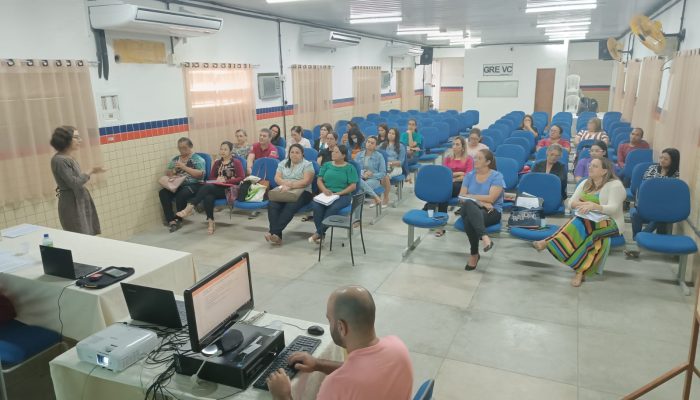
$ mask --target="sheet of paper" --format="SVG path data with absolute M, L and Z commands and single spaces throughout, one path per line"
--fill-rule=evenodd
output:
M 0 273 L 8 273 L 16 271 L 20 269 L 32 266 L 34 264 L 32 260 L 26 256 L 18 256 L 6 251 L 0 251 Z
M 591 211 L 587 213 L 581 213 L 580 211 L 576 210 L 574 214 L 579 217 L 590 220 L 596 222 L 604 221 L 610 219 L 607 215 L 592 211 Z
M 531 209 L 540 207 L 539 200 L 537 197 L 518 196 L 516 200 L 516 204 L 514 204 L 518 207 L 522 207 L 527 209 Z
M 315 197 L 314 200 L 315 201 L 322 204 L 327 205 L 329 205 L 339 198 L 339 196 L 335 194 L 328 196 L 323 193 L 321 193 Z
M 16 238 L 37 231 L 42 227 L 36 225 L 28 224 L 22 224 L 13 227 L 2 230 L 1 233 L 3 237 L 12 238 Z

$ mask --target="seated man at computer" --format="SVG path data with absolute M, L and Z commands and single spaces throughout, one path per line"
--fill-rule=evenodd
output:
M 318 359 L 307 353 L 295 353 L 290 356 L 289 363 L 302 372 L 320 371 L 328 375 L 323 382 L 317 396 L 317 400 L 341 399 L 354 400 L 379 399 L 388 400 L 406 400 L 411 398 L 413 374 L 408 350 L 402 341 L 396 336 L 377 338 L 374 327 L 375 315 L 375 304 L 371 295 L 365 288 L 358 286 L 348 286 L 337 289 L 330 295 L 327 305 L 327 316 L 334 342 L 348 351 L 348 357 L 344 363 Z M 275 400 L 291 400 L 291 383 L 285 372 L 281 369 L 269 376 L 268 387 Z

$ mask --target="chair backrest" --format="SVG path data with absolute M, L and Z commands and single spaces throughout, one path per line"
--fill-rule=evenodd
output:
M 435 120 L 434 120 L 430 118 L 422 118 L 419 123 L 424 127 L 431 126 L 435 123 Z
M 313 129 L 312 134 L 313 140 L 311 140 L 312 146 L 314 141 L 320 138 L 320 131 L 321 127 L 320 125 L 316 125 Z
M 278 151 L 278 156 L 279 160 L 282 160 L 286 158 L 286 152 L 285 147 L 278 145 L 276 147 Z
M 380 118 L 380 115 L 377 113 L 371 113 L 367 115 L 367 120 L 370 121 L 375 121 Z
M 503 175 L 507 190 L 515 188 L 518 182 L 518 173 L 520 169 L 517 161 L 511 158 L 505 157 L 496 157 L 496 162 L 497 170 Z
M 360 123 L 365 121 L 365 118 L 363 117 L 356 116 L 351 118 L 351 121 L 358 124 L 359 125 Z
M 640 163 L 648 162 L 652 162 L 653 158 L 653 153 L 651 149 L 635 149 L 628 153 L 625 160 L 625 164 L 623 168 L 622 175 L 626 177 L 630 177 L 635 166 Z
M 418 171 L 415 183 L 415 196 L 424 201 L 430 203 L 446 203 L 450 200 L 452 193 L 452 171 L 447 167 L 439 165 L 424 165 Z
M 449 117 L 451 118 L 445 118 L 444 121 L 445 122 L 449 124 L 450 131 L 449 132 L 449 136 L 455 136 L 459 134 L 460 125 L 459 121 L 455 118 L 453 117 Z
M 518 192 L 525 192 L 534 195 L 543 199 L 543 211 L 547 214 L 556 213 L 562 204 L 562 188 L 561 181 L 555 174 L 539 173 L 532 172 L 522 176 L 518 185 Z
M 262 179 L 268 180 L 270 183 L 270 189 L 271 189 L 277 186 L 274 178 L 280 161 L 276 159 L 272 158 L 264 157 L 266 158 L 260 158 L 255 160 L 253 164 L 252 171 L 252 175 L 256 176 Z
M 576 147 L 576 150 L 578 154 L 583 148 L 590 148 L 596 141 L 592 139 L 587 139 L 589 140 L 583 140 L 578 143 Z M 579 155 L 579 159 L 581 158 Z
M 637 195 L 636 205 L 639 215 L 643 220 L 656 222 L 673 223 L 682 221 L 688 218 L 690 211 L 690 191 L 688 186 L 683 180 L 672 178 L 652 178 L 644 181 L 640 184 Z
M 590 156 L 590 147 L 585 147 L 587 148 L 583 148 L 578 154 L 577 152 L 577 161 L 578 161 L 585 158 L 589 158 Z
M 423 147 L 426 149 L 430 149 L 439 146 L 441 141 L 441 137 L 440 133 L 436 127 L 432 126 L 433 127 L 426 127 L 422 128 L 419 132 L 423 137 Z
M 198 152 L 195 153 L 200 156 L 204 159 L 205 163 L 204 177 L 203 178 L 204 180 L 208 180 L 210 171 L 211 171 L 212 162 L 212 158 L 210 154 L 206 153 Z
M 480 133 L 482 133 L 482 137 L 491 137 L 496 147 L 503 143 L 504 138 L 500 130 L 496 129 L 485 129 Z
M 514 144 L 522 147 L 526 152 L 526 154 L 529 154 L 531 149 L 529 141 L 525 138 L 521 137 L 512 137 L 512 136 L 504 140 L 503 144 Z
M 603 121 L 603 128 L 604 130 L 609 131 L 610 125 L 614 122 L 618 122 L 621 118 L 621 112 L 609 111 L 604 114 Z
M 307 139 L 313 144 L 314 140 L 313 132 L 311 130 L 305 129 L 302 132 L 302 136 Z
M 496 148 L 494 140 L 495 139 L 491 136 L 482 136 L 481 139 L 481 143 L 485 144 L 492 152 L 494 152 Z
M 532 115 L 533 119 L 537 121 L 544 121 L 546 126 L 547 121 L 548 123 L 549 121 L 549 116 L 547 112 L 539 111 L 535 111 L 537 112 L 533 112 Z
M 366 194 L 363 192 L 354 193 L 351 201 L 350 226 L 356 222 L 362 220 L 363 206 Z
M 446 122 L 442 121 L 440 122 L 434 122 L 432 126 L 432 127 L 436 128 L 441 142 L 444 142 L 448 140 L 450 136 L 450 125 Z
M 571 113 L 569 112 L 558 112 L 553 116 L 552 121 L 559 119 L 561 119 L 569 122 L 570 124 L 573 120 L 573 117 Z
M 636 164 L 632 170 L 632 173 L 630 185 L 630 189 L 633 196 L 635 196 L 642 181 L 643 176 L 646 171 L 649 167 L 649 166 L 653 165 L 653 162 L 641 162 Z
M 529 150 L 531 151 L 535 149 L 536 142 L 534 136 L 531 132 L 523 130 L 516 130 L 512 132 L 511 137 L 519 138 L 523 138 L 526 139 L 530 146 Z
M 237 156 L 233 156 L 241 162 L 242 168 L 244 172 L 244 174 L 247 174 L 247 161 L 245 158 Z
M 535 161 L 540 161 L 546 159 L 547 155 L 547 151 L 548 147 L 543 147 L 539 149 L 535 155 Z M 567 163 L 568 165 L 569 152 L 564 148 L 562 148 L 562 155 L 560 161 L 566 165 Z
M 304 148 L 304 158 L 309 161 L 317 161 L 318 157 L 318 151 L 312 148 Z
M 424 382 L 420 387 L 413 398 L 413 400 L 431 400 L 432 398 L 434 387 L 434 380 L 430 379 Z
M 528 153 L 522 146 L 513 144 L 501 144 L 496 150 L 495 156 L 500 157 L 505 157 L 510 158 L 514 160 L 518 163 L 519 167 L 518 171 L 522 168 L 527 160 Z

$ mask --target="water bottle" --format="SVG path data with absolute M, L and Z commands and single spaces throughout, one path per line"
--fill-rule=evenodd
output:
M 48 233 L 47 233 L 43 235 L 42 245 L 45 246 L 49 247 L 53 247 L 53 242 Z

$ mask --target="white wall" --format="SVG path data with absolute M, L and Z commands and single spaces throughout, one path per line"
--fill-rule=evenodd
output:
M 568 60 L 572 61 L 575 60 L 597 60 L 599 55 L 599 45 L 597 41 L 593 41 L 589 42 L 570 42 L 568 49 Z
M 174 48 L 174 65 L 162 64 L 116 64 L 110 39 L 123 38 L 163 41 L 169 54 L 171 49 L 169 38 L 114 32 L 106 32 L 110 65 L 109 80 L 98 79 L 96 66 L 92 66 L 92 83 L 97 103 L 100 94 L 119 94 L 122 120 L 109 123 L 100 120 L 100 126 L 184 117 L 186 113 L 183 76 L 179 63 L 186 61 L 244 63 L 256 65 L 255 73 L 279 72 L 278 28 L 276 22 L 250 18 L 187 6 L 188 11 L 224 17 L 224 28 L 220 33 L 205 37 L 189 38 L 185 41 L 176 41 Z M 96 61 L 94 38 L 90 29 L 86 0 L 3 0 L 0 18 L 0 57 L 11 58 L 85 59 L 91 61 Z M 333 99 L 352 97 L 352 67 L 356 65 L 381 66 L 383 70 L 391 70 L 391 60 L 385 53 L 386 41 L 363 38 L 359 46 L 331 50 L 306 47 L 300 41 L 300 25 L 282 23 L 282 55 L 287 82 L 285 95 L 289 105 L 293 103 L 290 65 L 295 64 L 324 64 L 333 66 Z M 415 58 L 393 58 L 393 70 L 413 65 Z M 262 101 L 257 98 L 256 86 L 257 108 L 281 106 L 281 99 Z M 130 0 L 130 2 L 156 8 L 166 8 L 162 2 L 143 0 Z M 416 66 L 415 89 L 422 89 L 423 68 Z M 396 79 L 393 73 L 391 86 L 382 92 L 396 92 Z
M 611 85 L 612 77 L 613 73 L 614 61 L 606 60 L 602 60 L 590 59 L 592 60 L 570 61 L 568 63 L 568 74 L 576 74 L 581 77 L 580 86 L 594 85 Z
M 529 113 L 533 112 L 536 81 L 537 68 L 556 68 L 553 108 L 553 114 L 562 110 L 565 87 L 565 80 L 567 64 L 567 46 L 559 43 L 549 45 L 515 45 L 489 46 L 465 50 L 463 106 L 466 109 L 476 109 L 480 111 L 480 117 L 481 125 L 486 126 L 492 123 L 501 116 L 512 110 L 520 110 Z M 519 80 L 518 98 L 477 98 L 477 82 L 481 80 L 497 81 L 502 80 Z M 483 64 L 492 64 L 494 63 L 513 63 L 514 72 L 512 76 L 492 77 L 483 77 Z
M 459 58 L 444 58 L 440 59 L 441 63 L 441 87 L 456 87 L 463 86 L 464 82 L 464 57 Z

